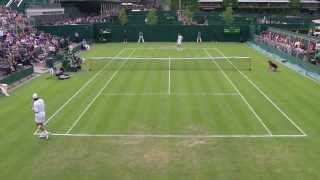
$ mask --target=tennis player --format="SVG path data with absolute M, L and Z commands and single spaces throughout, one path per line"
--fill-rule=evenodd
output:
M 123 43 L 126 44 L 128 43 L 128 34 L 127 30 L 124 30 L 123 33 Z
M 177 51 L 183 50 L 182 45 L 183 36 L 179 33 L 178 32 L 177 43 Z
M 139 35 L 138 43 L 142 43 L 140 42 L 144 43 L 144 36 L 143 31 L 142 33 L 140 30 Z
M 33 106 L 32 110 L 35 114 L 35 122 L 38 129 L 40 131 L 39 138 L 42 138 L 49 139 L 49 134 L 47 130 L 46 130 L 44 126 L 45 118 L 45 107 L 44 100 L 38 97 L 38 96 L 35 92 L 32 96 L 33 102 Z
M 197 34 L 197 41 L 196 39 L 197 43 L 201 43 L 202 42 L 202 38 L 200 30 Z

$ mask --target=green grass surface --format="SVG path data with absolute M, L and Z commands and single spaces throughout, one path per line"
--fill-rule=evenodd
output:
M 266 62 L 268 58 L 243 44 L 233 43 L 206 43 L 200 44 L 186 43 L 183 52 L 176 51 L 173 43 L 147 43 L 142 45 L 133 43 L 128 45 L 118 44 L 97 44 L 92 46 L 90 51 L 83 52 L 82 56 L 86 59 L 86 64 L 81 72 L 73 73 L 71 80 L 59 81 L 55 79 L 47 79 L 47 75 L 41 76 L 14 90 L 9 97 L 0 97 L 0 180 L 52 180 L 61 179 L 72 180 L 103 179 L 138 179 L 194 180 L 231 179 L 268 179 L 308 179 L 312 180 L 320 178 L 318 157 L 320 152 L 319 140 L 320 120 L 320 85 L 280 64 L 280 72 L 272 73 L 267 70 Z M 46 102 L 47 127 L 53 134 L 49 141 L 40 140 L 32 134 L 35 130 L 33 119 L 31 96 L 36 91 Z M 178 57 L 197 58 L 210 57 L 230 56 L 251 57 L 253 70 L 249 71 L 237 65 L 238 61 L 230 61 L 240 69 L 225 68 L 228 61 L 187 61 L 182 64 L 173 59 Z M 167 58 L 168 61 L 95 60 L 91 57 L 150 57 Z M 89 65 L 92 71 L 87 71 Z

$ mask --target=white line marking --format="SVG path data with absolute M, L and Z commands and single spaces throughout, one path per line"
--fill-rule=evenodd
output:
M 169 56 L 168 63 L 168 94 L 170 97 L 171 91 L 171 59 Z
M 289 135 L 291 134 L 285 135 L 287 134 L 279 135 L 259 134 L 251 134 L 253 135 L 247 134 L 223 134 L 203 135 L 193 135 L 187 134 L 183 135 L 173 134 L 88 134 L 84 133 L 74 134 L 52 133 L 49 135 L 56 136 L 77 137 L 109 137 L 130 138 L 299 138 L 308 137 L 305 135 L 300 135 L 302 134 L 296 135 L 295 134 Z
M 100 57 L 92 57 L 88 59 L 95 60 L 106 60 L 106 61 L 115 59 L 118 60 L 132 61 L 133 60 L 153 60 L 168 61 L 168 57 L 132 57 L 128 58 L 122 57 L 115 57 L 104 56 Z M 222 56 L 224 57 L 216 57 L 212 56 L 211 58 L 205 57 L 170 57 L 172 61 L 173 60 L 218 60 L 216 61 L 223 60 L 221 61 L 228 59 L 238 59 L 236 60 L 243 59 L 248 59 L 251 57 L 239 57 L 235 56 L 229 57 Z
M 45 125 L 49 123 L 61 110 L 67 105 L 81 92 L 101 73 L 102 73 L 105 68 L 111 63 L 109 61 L 108 63 L 104 65 L 102 69 L 99 71 L 83 85 L 78 91 L 74 94 L 61 106 L 57 109 L 55 113 L 51 115 L 45 123 L 44 123 Z M 120 55 L 125 49 L 120 50 L 117 54 L 116 57 Z M 34 134 L 38 132 L 38 130 L 35 130 Z
M 198 93 L 185 93 L 181 92 L 179 93 L 171 93 L 171 95 L 180 96 L 239 96 L 239 94 L 237 93 L 200 93 L 202 92 Z
M 211 62 L 215 63 L 218 68 L 222 73 L 227 80 L 240 96 L 241 98 L 249 108 L 254 115 L 265 129 L 267 131 L 269 135 L 272 135 L 272 133 L 268 127 L 266 125 L 261 118 L 256 112 L 253 108 L 249 103 L 246 98 L 242 95 L 240 91 L 231 80 L 228 75 L 224 72 L 220 65 L 215 61 L 213 61 Z M 210 53 L 206 50 L 208 49 L 203 49 L 209 57 L 211 56 Z
M 138 48 L 137 49 L 138 50 L 176 50 L 176 46 L 174 44 L 173 46 L 169 46 L 155 47 L 150 47 L 148 48 L 149 47 Z M 204 48 L 209 49 L 213 49 L 215 48 L 210 48 L 204 47 L 202 48 L 184 48 L 184 50 L 202 50 Z M 135 49 L 137 48 L 135 48 L 124 48 L 129 50 L 131 49 Z
M 101 95 L 104 90 L 110 83 L 113 79 L 118 73 L 123 66 L 124 66 L 127 61 L 124 61 L 119 67 L 112 75 L 110 78 L 100 90 L 98 93 L 91 101 L 86 107 L 82 113 L 80 114 L 76 120 L 72 125 L 67 131 L 66 134 L 69 134 L 71 131 L 77 124 L 81 119 L 83 116 L 89 109 L 100 95 Z M 133 53 L 134 55 L 135 50 L 133 50 L 128 57 L 130 57 Z
M 299 130 L 301 134 L 306 135 L 307 135 L 290 117 L 282 110 L 281 109 L 278 105 L 273 102 L 270 97 L 267 96 L 252 80 L 246 75 L 242 72 L 227 58 L 228 62 L 246 79 L 251 85 L 255 87 L 255 89 L 269 101 L 284 117 L 298 130 Z M 220 49 L 216 48 L 216 51 L 222 55 L 222 56 L 226 57 L 222 51 Z
M 172 93 L 171 91 L 170 95 L 173 96 L 239 96 L 239 94 L 237 93 Z M 123 92 L 125 93 L 103 93 L 100 95 L 111 96 L 167 96 L 170 94 L 166 93 L 132 93 L 127 93 Z

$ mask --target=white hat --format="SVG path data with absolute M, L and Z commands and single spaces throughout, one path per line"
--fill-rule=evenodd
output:
M 38 98 L 38 94 L 37 93 L 33 93 L 32 98 L 34 99 Z

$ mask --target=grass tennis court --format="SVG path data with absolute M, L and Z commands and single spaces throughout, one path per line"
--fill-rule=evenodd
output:
M 47 79 L 47 75 L 41 76 L 14 90 L 9 98 L 0 97 L 1 136 L 0 147 L 0 155 L 3 159 L 0 163 L 0 179 L 165 179 L 318 179 L 320 163 L 316 159 L 319 153 L 320 107 L 320 85 L 280 64 L 280 72 L 272 73 L 267 70 L 267 57 L 243 44 L 237 43 L 186 43 L 183 51 L 177 51 L 174 43 L 119 44 L 94 44 L 90 50 L 82 53 L 86 61 L 83 71 L 72 74 L 71 80 L 63 81 Z M 47 127 L 52 134 L 50 141 L 39 141 L 33 134 L 35 130 L 31 108 L 31 94 L 36 91 L 46 102 Z

